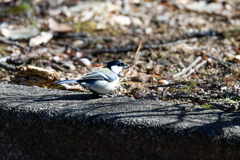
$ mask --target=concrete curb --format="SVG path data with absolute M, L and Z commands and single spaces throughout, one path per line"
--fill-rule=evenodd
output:
M 205 109 L 200 106 L 184 105 L 148 100 L 136 100 L 129 98 L 102 98 L 96 95 L 74 92 L 58 90 L 52 90 L 35 87 L 30 87 L 0 83 L 0 142 L 0 159 L 160 159 L 210 159 L 234 159 L 240 157 L 240 112 L 228 112 L 216 109 Z

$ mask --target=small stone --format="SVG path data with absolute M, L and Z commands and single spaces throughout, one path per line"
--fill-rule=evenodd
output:
M 143 22 L 138 18 L 132 18 L 132 21 L 133 25 L 138 26 L 142 26 L 143 24 Z
M 91 66 L 91 64 L 90 60 L 89 60 L 86 58 L 80 58 L 79 60 L 80 64 L 84 65 L 85 66 Z
M 159 80 L 159 83 L 162 84 L 168 85 L 170 83 L 166 80 Z
M 134 32 L 137 33 L 142 33 L 143 32 L 142 29 L 134 29 Z
M 164 15 L 160 15 L 156 17 L 155 20 L 159 22 L 168 22 L 169 18 L 168 16 Z
M 217 98 L 218 96 L 218 94 L 216 93 L 214 93 L 212 94 L 211 95 L 212 98 Z
M 160 92 L 163 92 L 164 90 L 164 88 L 162 87 L 158 87 L 158 91 Z
M 78 47 L 84 44 L 84 41 L 80 40 L 77 40 L 73 42 L 73 46 Z
M 145 31 L 145 33 L 149 35 L 153 33 L 153 29 L 151 27 L 147 27 Z

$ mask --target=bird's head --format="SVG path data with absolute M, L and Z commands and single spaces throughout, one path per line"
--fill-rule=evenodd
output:
M 109 69 L 116 74 L 119 75 L 122 70 L 129 67 L 126 63 L 125 65 L 122 61 L 112 61 L 110 62 L 109 62 L 106 64 Z

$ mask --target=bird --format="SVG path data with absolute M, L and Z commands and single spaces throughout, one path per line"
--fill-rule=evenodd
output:
M 78 80 L 73 79 L 71 80 L 66 80 L 54 82 L 58 85 L 65 84 L 77 84 L 77 83 L 87 88 L 91 91 L 98 94 L 106 94 L 113 90 L 115 87 L 119 82 L 119 76 L 122 70 L 127 68 L 130 66 L 126 64 L 125 64 L 121 61 L 111 61 L 106 64 L 106 66 L 95 71 L 90 72 L 88 73 L 80 79 Z

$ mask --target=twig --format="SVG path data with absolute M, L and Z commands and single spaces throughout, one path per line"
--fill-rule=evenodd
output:
M 208 62 L 206 61 L 208 60 L 205 60 L 203 61 L 196 66 L 195 69 L 196 72 L 201 74 L 205 74 L 201 72 L 199 70 L 200 66 L 201 67 Z M 208 74 L 207 73 L 207 75 L 208 75 Z
M 196 66 L 195 69 L 196 71 L 200 70 L 198 69 L 203 66 L 203 65 L 207 63 L 207 60 L 205 60 L 203 61 Z
M 181 77 L 187 77 L 191 75 L 195 70 L 194 69 L 190 69 L 190 71 L 186 74 Z
M 185 65 L 181 62 L 183 61 L 179 61 L 179 65 L 183 68 L 185 68 Z
M 57 33 L 56 31 L 53 35 L 53 38 L 57 38 L 55 39 L 62 38 L 70 38 L 83 37 L 87 37 L 87 34 L 85 33 Z
M 139 56 L 140 55 L 139 52 L 142 46 L 141 47 L 142 42 L 141 40 L 137 50 L 135 54 L 135 59 L 133 64 L 129 69 L 127 73 L 124 75 L 126 76 L 130 73 L 132 69 L 136 66 L 138 62 Z
M 171 87 L 167 87 L 162 93 L 162 97 L 163 96 L 167 93 L 165 92 Z
M 222 64 L 232 65 L 239 66 L 240 66 L 240 65 L 234 64 L 235 63 L 226 62 L 211 55 L 205 55 L 208 57 L 218 61 Z
M 93 50 L 88 50 L 85 52 L 92 52 L 96 54 L 109 53 L 118 53 L 125 52 L 134 51 L 139 47 L 137 46 L 130 46 L 130 45 L 126 47 L 109 48 L 105 49 L 107 48 L 105 48 Z M 190 38 L 192 39 L 179 40 L 177 41 L 164 44 L 159 44 L 147 45 L 149 44 L 142 45 L 142 49 L 156 49 L 163 48 L 161 49 L 166 50 L 169 44 L 170 45 L 175 45 L 180 44 L 186 42 L 196 42 L 197 40 L 197 38 Z
M 9 65 L 4 63 L 0 63 L 0 67 L 6 69 L 7 70 L 16 71 L 16 70 L 15 66 Z
M 136 66 L 138 62 L 139 56 L 140 55 L 139 52 L 142 46 L 142 44 L 141 46 L 142 42 L 141 40 L 137 50 L 135 54 L 135 58 L 134 65 L 130 68 L 132 68 Z
M 68 71 L 64 68 L 54 63 L 51 63 L 51 65 L 52 67 L 61 71 L 63 71 L 67 72 Z
M 220 74 L 229 73 L 225 71 L 225 72 L 215 74 L 211 74 L 200 72 L 199 69 L 201 67 L 208 62 L 206 61 L 208 60 L 205 60 L 200 63 L 195 67 L 195 72 L 199 74 L 210 76 L 217 75 L 222 75 Z
M 0 37 L 0 42 L 11 45 L 14 45 L 21 48 L 25 50 L 29 50 L 31 49 L 27 46 L 23 45 L 20 43 L 16 41 L 11 41 L 4 37 Z
M 173 74 L 173 78 L 179 77 L 180 76 L 184 74 L 190 70 L 191 68 L 192 70 L 192 67 L 196 65 L 200 60 L 201 62 L 202 57 L 200 56 L 199 56 L 186 68 L 185 68 L 180 72 L 174 75 Z

